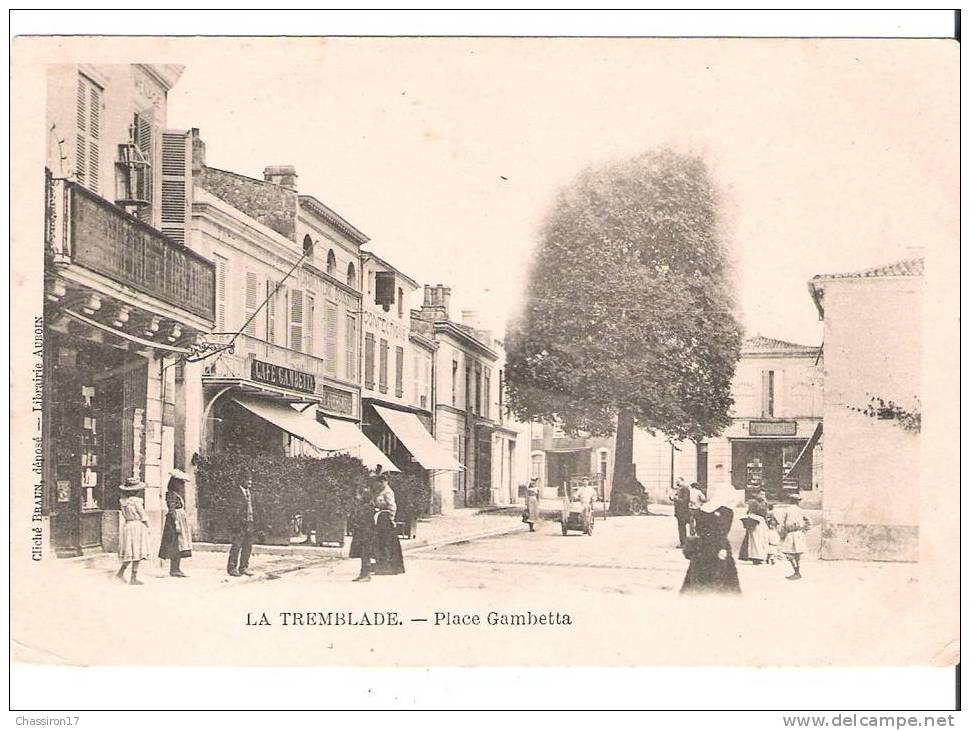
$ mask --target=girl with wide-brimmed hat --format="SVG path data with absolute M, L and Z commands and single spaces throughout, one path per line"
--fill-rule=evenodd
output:
M 185 506 L 185 484 L 191 481 L 191 476 L 177 468 L 169 472 L 170 477 L 166 490 L 165 499 L 167 510 L 162 533 L 158 557 L 170 560 L 170 575 L 174 577 L 188 577 L 181 570 L 180 564 L 182 559 L 192 556 L 192 532 Z
M 120 509 L 124 522 L 120 532 L 119 543 L 119 557 L 122 564 L 115 577 L 123 581 L 126 568 L 131 564 L 131 575 L 129 583 L 133 585 L 143 585 L 137 576 L 140 561 L 150 557 L 149 532 L 143 497 L 145 484 L 132 475 L 119 488 L 122 492 Z

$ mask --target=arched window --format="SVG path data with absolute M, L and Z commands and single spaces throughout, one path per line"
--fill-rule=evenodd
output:
M 313 241 L 309 235 L 305 235 L 303 242 L 303 248 L 304 254 L 309 254 L 313 246 Z
M 347 270 L 347 276 L 346 283 L 351 286 L 356 288 L 356 270 L 353 262 L 349 262 Z
M 333 276 L 336 272 L 336 258 L 334 253 L 332 249 L 328 252 L 327 259 L 327 273 Z

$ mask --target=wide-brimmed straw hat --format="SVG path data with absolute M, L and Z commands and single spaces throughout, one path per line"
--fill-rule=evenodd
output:
M 189 474 L 177 468 L 173 469 L 169 472 L 169 476 L 172 478 L 178 479 L 184 482 L 191 482 L 193 478 Z
M 120 485 L 119 489 L 123 491 L 139 491 L 145 488 L 145 483 L 140 480 L 136 477 L 132 476 L 127 478 L 124 484 Z
M 726 507 L 733 510 L 741 500 L 739 492 L 728 485 L 709 488 L 707 499 L 700 507 L 701 511 L 708 513 L 716 511 L 719 507 Z

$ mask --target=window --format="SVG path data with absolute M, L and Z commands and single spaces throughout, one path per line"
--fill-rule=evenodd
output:
M 539 422 L 531 422 L 530 427 L 531 434 L 531 438 L 537 440 L 541 440 L 543 437 L 543 424 Z
M 397 290 L 397 299 L 398 317 L 403 319 L 403 289 L 399 287 Z
M 346 320 L 346 330 L 345 353 L 346 360 L 345 373 L 346 379 L 350 381 L 356 381 L 357 377 L 356 364 L 356 351 L 357 325 L 355 317 L 347 315 Z
M 314 295 L 309 292 L 305 292 L 305 310 L 304 333 L 304 347 L 303 351 L 312 355 L 314 354 L 314 331 L 316 322 L 315 315 L 315 304 Z
M 328 301 L 325 306 L 324 317 L 324 326 L 325 350 L 324 355 L 326 372 L 333 375 L 337 375 L 338 347 L 338 309 L 336 303 Z
M 403 396 L 404 366 L 404 348 L 399 346 L 395 348 L 395 395 L 399 398 Z
M 375 339 L 373 333 L 365 333 L 365 350 L 364 357 L 365 361 L 364 365 L 365 369 L 365 387 L 369 389 L 373 389 L 374 385 L 375 351 Z
M 290 316 L 289 337 L 289 347 L 294 350 L 303 351 L 303 325 L 304 321 L 303 304 L 303 291 L 298 289 L 291 289 L 289 295 L 289 312 Z
M 276 291 L 277 283 L 271 280 L 267 280 L 266 285 L 266 306 L 265 310 L 266 314 L 266 339 L 270 344 L 275 344 L 276 338 Z
M 76 115 L 76 124 L 77 128 L 76 145 L 75 175 L 79 183 L 93 192 L 99 193 L 100 153 L 101 129 L 100 125 L 101 117 L 102 89 L 84 75 L 79 75 L 78 80 Z
M 419 403 L 422 391 L 421 374 L 421 358 L 418 352 L 414 352 L 412 363 L 412 379 L 414 391 L 413 392 L 413 403 Z
M 483 374 L 482 415 L 486 418 L 490 418 L 490 368 L 484 368 Z
M 451 392 L 451 400 L 452 406 L 457 407 L 457 384 L 458 364 L 457 360 L 453 360 L 452 365 Z
M 367 273 L 367 294 L 372 296 L 374 287 L 374 273 L 371 269 Z
M 303 247 L 304 255 L 308 255 L 311 253 L 313 246 L 313 242 L 309 234 L 304 236 L 303 243 Z
M 356 270 L 353 262 L 348 263 L 346 283 L 352 287 L 357 288 L 356 275 Z
M 420 399 L 420 405 L 422 409 L 430 409 L 431 373 L 432 363 L 430 357 L 425 357 L 423 365 L 423 376 L 422 380 L 423 386 L 422 393 Z
M 215 254 L 214 256 L 216 279 L 216 332 L 224 332 L 226 329 L 226 280 L 228 268 L 228 260 L 222 256 Z
M 256 337 L 256 321 L 255 314 L 258 303 L 258 277 L 256 273 L 251 271 L 245 271 L 245 306 L 244 333 L 251 337 Z
M 131 140 L 141 156 L 143 164 L 129 168 L 125 199 L 144 201 L 145 205 L 139 207 L 137 213 L 139 219 L 151 225 L 153 221 L 154 180 L 153 173 L 155 167 L 153 110 L 147 109 L 134 114 L 131 130 Z
M 328 251 L 327 260 L 327 273 L 332 276 L 336 274 L 336 268 L 337 264 L 335 255 L 332 249 Z
M 762 371 L 762 416 L 773 417 L 775 408 L 775 374 L 773 370 Z
M 599 451 L 599 473 L 601 480 L 601 485 L 605 486 L 607 482 L 608 466 L 609 455 L 607 450 L 604 449 Z
M 379 392 L 386 393 L 388 389 L 388 365 L 389 345 L 386 339 L 380 338 L 379 363 Z
M 499 370 L 498 389 L 498 411 L 499 409 L 498 417 L 501 421 L 506 416 L 504 404 L 504 370 Z

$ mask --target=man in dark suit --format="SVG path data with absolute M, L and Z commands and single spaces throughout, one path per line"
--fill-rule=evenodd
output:
M 246 484 L 235 487 L 231 490 L 230 506 L 231 504 L 230 522 L 232 533 L 232 541 L 229 553 L 227 569 L 229 575 L 236 577 L 243 575 L 250 576 L 254 575 L 248 569 L 254 534 L 254 515 L 252 489 L 252 473 L 247 475 Z

